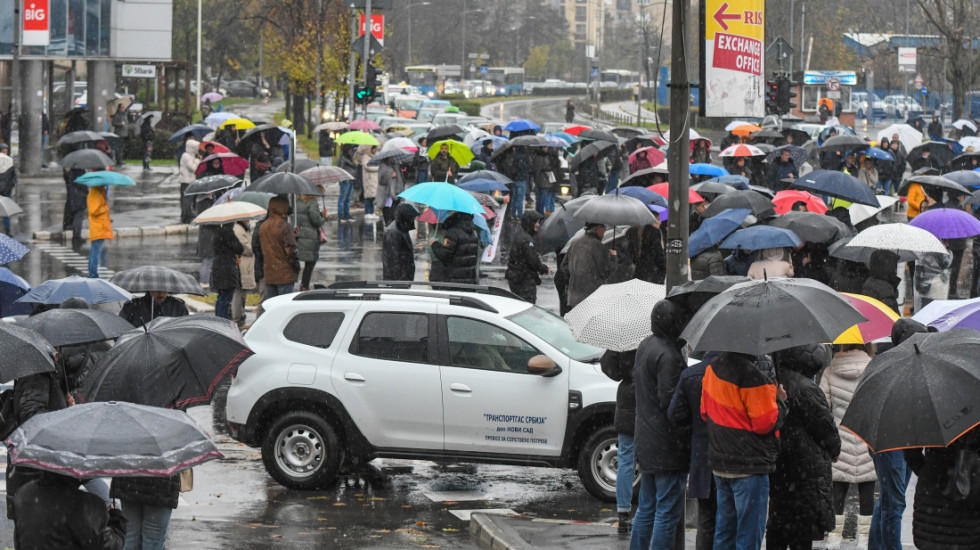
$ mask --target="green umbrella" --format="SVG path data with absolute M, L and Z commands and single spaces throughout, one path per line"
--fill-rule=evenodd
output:
M 434 159 L 444 145 L 448 146 L 448 153 L 460 166 L 464 166 L 470 163 L 475 158 L 471 150 L 462 142 L 447 139 L 435 142 L 429 147 L 428 152 L 430 159 Z
M 343 134 L 335 140 L 336 143 L 341 144 L 368 145 L 379 145 L 379 141 L 369 133 L 361 131 L 353 131 L 351 132 L 347 132 Z

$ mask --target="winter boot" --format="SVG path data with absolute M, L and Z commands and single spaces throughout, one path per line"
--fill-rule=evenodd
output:
M 842 539 L 843 541 L 843 531 L 846 519 L 846 515 L 837 515 L 836 520 L 835 529 L 829 532 L 826 537 L 826 550 L 840 550 Z
M 618 512 L 618 534 L 628 534 L 631 530 L 630 512 Z
M 868 515 L 859 515 L 857 518 L 857 544 L 855 548 L 858 550 L 867 550 L 868 548 L 870 530 L 871 526 L 872 516 Z

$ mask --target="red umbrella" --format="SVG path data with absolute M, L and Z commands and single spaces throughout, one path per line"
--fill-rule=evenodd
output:
M 628 159 L 631 164 L 633 163 L 635 158 L 641 151 L 645 151 L 651 167 L 656 166 L 664 162 L 666 158 L 666 154 L 655 147 L 651 146 L 638 149 L 631 154 L 630 154 Z
M 793 190 L 785 190 L 777 193 L 772 200 L 777 214 L 784 214 L 791 210 L 793 204 L 797 202 L 805 202 L 808 212 L 814 212 L 820 214 L 825 214 L 828 209 L 822 199 L 805 191 Z
M 668 197 L 668 191 L 669 183 L 666 182 L 649 186 L 646 188 L 666 198 Z M 707 200 L 695 191 L 689 189 L 689 203 L 693 204 L 706 201 Z
M 219 143 L 212 141 L 204 141 L 200 143 L 200 150 L 203 152 L 207 145 L 213 146 L 213 153 L 228 153 L 232 152 L 225 146 Z
M 348 129 L 355 130 L 369 131 L 374 130 L 380 130 L 381 128 L 376 122 L 366 119 L 358 119 L 348 124 Z
M 577 136 L 583 131 L 588 130 L 593 128 L 579 125 L 578 126 L 574 126 L 564 129 L 563 132 L 573 135 Z
M 199 176 L 206 170 L 212 160 L 216 159 L 220 159 L 222 164 L 222 169 L 226 175 L 240 176 L 244 174 L 249 166 L 248 160 L 232 153 L 217 153 L 208 156 L 203 159 L 199 165 L 195 173 Z

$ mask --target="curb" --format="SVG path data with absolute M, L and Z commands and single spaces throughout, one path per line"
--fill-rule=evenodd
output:
M 148 236 L 164 236 L 190 234 L 198 232 L 198 226 L 187 224 L 178 224 L 174 225 L 139 227 L 121 227 L 113 230 L 114 238 L 129 238 L 136 237 L 140 238 Z M 59 241 L 71 239 L 73 235 L 73 230 L 63 230 L 61 231 L 37 231 L 32 234 L 32 240 L 37 241 Z M 82 239 L 88 239 L 89 233 L 87 229 L 82 231 L 81 235 Z
M 471 535 L 476 541 L 477 545 L 483 548 L 494 550 L 525 550 L 525 545 L 518 545 L 508 541 L 492 521 L 487 514 L 473 513 L 470 519 L 470 526 L 469 531 Z

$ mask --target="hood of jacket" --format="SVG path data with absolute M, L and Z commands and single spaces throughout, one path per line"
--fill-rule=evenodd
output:
M 870 359 L 866 353 L 862 350 L 852 350 L 838 353 L 834 358 L 832 370 L 835 376 L 848 380 L 855 380 L 861 377 Z
M 895 253 L 889 250 L 876 250 L 870 255 L 869 268 L 871 277 L 891 282 L 897 279 L 897 271 L 899 256 Z
M 273 216 L 285 219 L 288 214 L 289 205 L 286 199 L 277 196 L 270 199 L 268 210 L 269 216 Z
M 523 230 L 528 233 L 528 235 L 534 236 L 536 232 L 534 228 L 535 224 L 545 216 L 535 211 L 531 210 L 523 213 L 520 223 Z
M 672 301 L 664 299 L 656 303 L 651 314 L 651 326 L 653 334 L 660 337 L 673 342 L 677 341 L 681 334 L 686 324 L 687 319 L 684 310 Z
M 189 154 L 193 157 L 196 157 L 199 151 L 200 146 L 200 142 L 192 139 L 185 142 L 185 152 Z
M 908 318 L 900 318 L 893 326 L 891 336 L 892 343 L 896 346 L 900 344 L 916 333 L 935 332 L 936 329 L 926 326 L 921 323 Z
M 415 228 L 415 221 L 419 214 L 416 208 L 412 205 L 408 203 L 401 203 L 396 209 L 394 215 L 395 224 L 397 229 L 407 233 Z
M 830 364 L 832 356 L 829 346 L 822 344 L 809 344 L 778 351 L 773 354 L 773 358 L 778 368 L 790 370 L 797 372 L 808 378 L 812 378 Z

